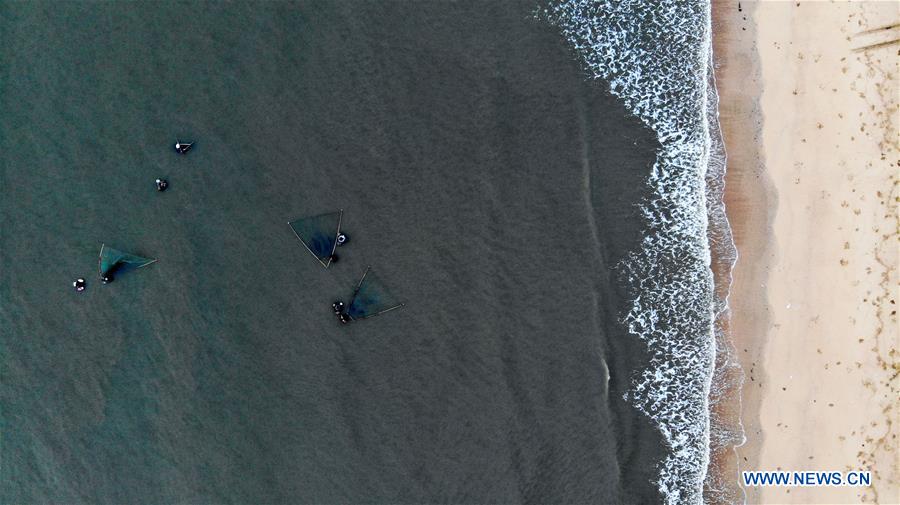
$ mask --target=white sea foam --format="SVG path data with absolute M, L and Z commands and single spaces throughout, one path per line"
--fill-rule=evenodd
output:
M 611 0 L 565 0 L 551 5 L 541 13 L 559 28 L 584 61 L 590 73 L 609 82 L 611 92 L 623 100 L 629 110 L 657 134 L 661 147 L 647 180 L 653 195 L 640 207 L 648 228 L 641 246 L 618 265 L 619 272 L 633 289 L 631 308 L 622 318 L 631 333 L 648 344 L 651 365 L 637 375 L 626 398 L 654 421 L 671 449 L 659 468 L 658 487 L 667 503 L 702 503 L 710 449 L 710 390 L 716 348 L 714 323 L 726 306 L 724 297 L 716 298 L 711 267 L 710 239 L 719 238 L 727 246 L 732 238 L 721 207 L 721 194 L 716 187 L 710 192 L 715 201 L 707 202 L 707 175 L 713 150 L 708 109 L 713 91 L 708 77 L 711 48 L 710 4 L 704 0 L 615 1 Z M 714 224 L 726 230 L 708 235 L 709 216 L 722 220 Z M 720 171 L 724 175 L 724 153 Z

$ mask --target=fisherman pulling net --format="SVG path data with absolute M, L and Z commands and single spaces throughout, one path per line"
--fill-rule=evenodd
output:
M 372 271 L 368 266 L 351 299 L 349 306 L 345 307 L 344 303 L 339 300 L 333 303 L 332 308 L 341 323 L 345 324 L 354 321 L 376 316 L 395 309 L 403 307 L 404 303 L 398 301 L 396 297 L 392 296 L 380 279 Z
M 350 239 L 347 235 L 341 232 L 342 215 L 344 211 L 339 211 L 302 218 L 288 223 L 296 235 L 312 255 L 326 268 L 338 259 L 335 251 L 337 247 L 345 244 Z
M 103 283 L 108 283 L 113 281 L 115 274 L 123 273 L 143 267 L 155 262 L 158 260 L 126 253 L 119 250 L 108 247 L 102 244 L 99 258 L 99 277 Z

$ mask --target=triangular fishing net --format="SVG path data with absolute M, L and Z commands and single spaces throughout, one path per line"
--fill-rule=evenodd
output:
M 367 268 L 357 287 L 349 306 L 347 310 L 347 315 L 354 320 L 362 319 L 378 315 L 388 311 L 403 307 L 404 304 L 391 295 L 379 278 L 372 272 L 371 268 Z
M 99 258 L 99 273 L 101 277 L 107 277 L 115 274 L 122 273 L 137 269 L 153 263 L 158 260 L 126 253 L 122 251 L 108 247 L 104 243 L 101 247 Z
M 337 242 L 337 237 L 340 232 L 340 228 L 342 217 L 342 211 L 327 213 L 303 218 L 289 222 L 291 228 L 310 253 L 317 258 L 322 265 L 327 268 L 332 261 Z

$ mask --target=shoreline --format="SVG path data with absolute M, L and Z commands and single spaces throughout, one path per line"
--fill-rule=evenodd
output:
M 715 237 L 719 227 L 708 227 L 709 217 L 721 214 L 714 200 L 709 199 L 708 171 L 719 167 L 710 157 L 710 103 L 708 99 L 711 25 L 709 4 L 701 2 L 668 2 L 666 9 L 667 26 L 634 3 L 609 9 L 610 16 L 596 16 L 596 4 L 576 2 L 554 9 L 554 22 L 586 59 L 589 74 L 608 80 L 611 94 L 621 98 L 628 109 L 655 133 L 659 141 L 655 161 L 647 182 L 652 191 L 639 207 L 647 222 L 640 248 L 631 250 L 616 267 L 629 285 L 640 287 L 629 293 L 629 308 L 623 318 L 630 334 L 645 343 L 650 365 L 637 374 L 625 399 L 656 424 L 669 452 L 660 467 L 656 484 L 665 502 L 701 502 L 709 466 L 711 430 L 710 405 L 715 348 L 714 317 L 723 304 L 716 297 L 711 261 L 711 237 Z M 649 41 L 663 27 L 657 37 L 680 41 L 676 44 L 645 47 L 636 52 L 628 33 Z
M 721 419 L 724 427 L 732 430 L 743 439 L 719 446 L 711 461 L 710 473 L 724 496 L 712 503 L 731 503 L 734 496 L 752 502 L 753 498 L 738 484 L 737 477 L 743 468 L 755 468 L 759 427 L 758 421 L 746 413 L 759 411 L 759 396 L 746 394 L 757 382 L 754 366 L 759 362 L 761 347 L 746 336 L 763 334 L 768 323 L 758 301 L 765 299 L 764 283 L 767 275 L 763 259 L 771 253 L 771 216 L 777 201 L 775 190 L 765 172 L 761 160 L 761 146 L 757 141 L 761 125 L 761 112 L 759 108 L 761 77 L 755 42 L 756 32 L 751 16 L 755 8 L 754 4 L 738 7 L 731 2 L 714 1 L 712 5 L 713 31 L 713 61 L 719 104 L 719 120 L 726 158 L 724 204 L 737 257 L 731 269 L 726 311 L 721 320 L 721 329 L 729 343 L 738 366 L 729 377 L 734 380 L 722 401 L 714 405 L 714 415 Z M 748 455 L 738 449 L 751 447 Z M 707 498 L 716 498 L 708 492 Z
M 741 9 L 729 2 L 713 2 L 713 41 L 722 128 L 727 154 L 725 203 L 739 254 L 729 300 L 731 337 L 745 374 L 738 410 L 747 441 L 710 465 L 724 482 L 737 479 L 740 470 L 871 470 L 873 482 L 869 488 L 801 488 L 779 487 L 745 489 L 748 503 L 868 502 L 893 503 L 900 500 L 896 460 L 897 374 L 896 339 L 882 337 L 898 334 L 895 305 L 897 212 L 896 143 L 897 105 L 896 67 L 882 61 L 895 61 L 896 47 L 884 43 L 872 29 L 897 24 L 897 15 L 890 5 L 741 2 Z

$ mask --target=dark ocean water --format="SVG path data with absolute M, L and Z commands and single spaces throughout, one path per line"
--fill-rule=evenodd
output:
M 433 2 L 346 3 L 0 3 L 0 183 L 0 338 L 2 356 L 0 478 L 2 503 L 652 503 L 661 499 L 654 481 L 666 451 L 657 428 L 622 397 L 634 375 L 648 364 L 645 343 L 628 335 L 619 321 L 630 305 L 612 268 L 640 244 L 643 225 L 636 206 L 649 192 L 645 182 L 658 147 L 655 135 L 630 114 L 602 80 L 590 79 L 557 28 L 533 18 L 534 2 Z M 330 313 L 331 300 L 348 296 L 368 264 L 408 305 L 399 311 L 341 328 Z M 328 272 L 298 243 L 286 221 L 343 207 L 345 228 L 354 238 Z M 100 243 L 160 260 L 103 287 L 95 274 Z M 188 156 L 176 156 L 171 147 L 176 137 L 198 141 Z M 74 294 L 71 281 L 85 276 L 88 291 Z M 157 194 L 153 180 L 168 177 L 171 189 Z

